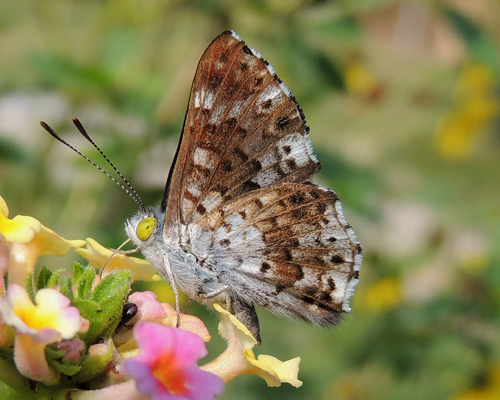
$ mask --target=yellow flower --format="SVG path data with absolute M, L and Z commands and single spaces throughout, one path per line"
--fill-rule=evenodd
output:
M 85 242 L 81 240 L 67 240 L 61 237 L 51 230 L 47 228 L 34 218 L 26 216 L 17 216 L 12 219 L 8 219 L 9 211 L 7 205 L 3 198 L 0 196 L 0 241 L 0 245 L 7 246 L 9 255 L 8 267 L 9 277 L 9 282 L 24 285 L 26 278 L 29 273 L 33 272 L 37 259 L 42 255 L 49 254 L 59 256 L 67 254 L 70 249 L 81 247 Z
M 108 258 L 113 254 L 113 251 L 104 247 L 95 241 L 94 239 L 88 238 L 86 242 L 86 248 L 80 248 L 76 250 L 80 255 L 87 259 L 92 266 L 97 269 L 101 269 L 107 260 L 106 271 L 111 272 L 114 268 L 131 270 L 134 275 L 134 280 L 152 281 L 157 279 L 161 279 L 157 275 L 156 271 L 147 260 L 134 257 L 129 257 L 119 252 L 115 253 L 111 259 Z
M 380 312 L 393 309 L 401 302 L 401 285 L 398 279 L 392 278 L 385 278 L 371 287 L 365 295 L 365 299 L 366 307 L 376 312 Z
M 472 64 L 464 67 L 458 80 L 455 92 L 457 103 L 453 109 L 441 119 L 436 128 L 435 139 L 435 147 L 444 155 L 453 158 L 463 158 L 471 153 L 474 143 L 486 125 L 500 113 L 500 101 L 493 92 L 493 73 L 486 66 L 478 64 Z
M 246 374 L 254 374 L 259 376 L 266 380 L 268 386 L 280 386 L 282 382 L 290 383 L 292 386 L 299 387 L 303 384 L 297 378 L 299 367 L 300 359 L 299 357 L 283 362 L 271 356 L 265 355 L 259 355 L 257 359 L 251 349 L 258 343 L 248 330 L 236 317 L 225 310 L 219 304 L 214 304 L 214 308 L 220 313 L 221 321 L 219 325 L 219 331 L 221 335 L 228 343 L 227 350 L 213 361 L 203 366 L 202 369 L 216 374 L 227 382 L 238 376 Z
M 487 384 L 478 388 L 474 388 L 469 390 L 453 398 L 453 400 L 496 400 L 500 398 L 500 365 L 494 365 L 491 369 L 488 375 L 487 380 Z
M 360 60 L 356 58 L 347 65 L 345 69 L 345 77 L 346 85 L 349 91 L 355 94 L 361 95 L 368 99 L 377 99 L 382 93 L 382 87 L 377 81 L 372 73 L 367 69 L 365 67 Z
M 33 239 L 36 233 L 40 231 L 41 226 L 40 222 L 33 218 L 28 216 L 17 216 L 12 219 L 8 219 L 9 210 L 5 200 L 0 195 L 0 231 L 8 242 L 27 243 Z
M 70 300 L 56 290 L 47 288 L 39 290 L 36 295 L 36 304 L 33 304 L 25 289 L 16 284 L 9 284 L 6 296 L 0 297 L 0 314 L 5 324 L 12 326 L 16 333 L 14 348 L 14 360 L 19 371 L 25 376 L 31 379 L 49 384 L 55 384 L 58 380 L 59 376 L 54 370 L 50 368 L 45 358 L 45 345 L 65 339 L 70 339 L 81 329 L 80 311 L 75 307 L 70 306 Z

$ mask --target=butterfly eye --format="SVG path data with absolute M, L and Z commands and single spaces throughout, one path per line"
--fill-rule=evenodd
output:
M 138 237 L 141 241 L 145 241 L 148 240 L 152 233 L 156 225 L 157 221 L 155 217 L 147 217 L 140 221 L 138 225 L 137 226 L 136 232 Z

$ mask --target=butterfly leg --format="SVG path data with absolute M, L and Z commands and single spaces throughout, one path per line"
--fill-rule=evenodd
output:
M 184 313 L 187 314 L 188 314 L 188 311 L 191 304 L 192 300 L 191 298 L 188 298 L 186 302 L 185 310 Z
M 257 341 L 257 346 L 261 345 L 260 331 L 260 327 L 258 317 L 256 312 L 254 306 L 243 301 L 233 294 L 228 296 L 228 311 L 235 315 L 236 318 L 244 325 L 248 328 L 250 332 L 254 337 Z
M 217 296 L 228 289 L 228 287 L 226 286 L 222 286 L 213 291 L 208 293 L 204 293 L 200 291 L 197 295 L 199 297 L 203 299 L 209 299 Z
M 180 313 L 179 292 L 171 269 L 170 262 L 168 256 L 164 253 L 163 258 L 166 273 L 174 294 L 175 300 L 176 309 L 177 317 L 176 328 L 180 327 L 181 317 L 180 318 Z

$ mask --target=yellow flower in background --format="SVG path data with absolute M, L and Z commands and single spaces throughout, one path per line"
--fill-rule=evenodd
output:
M 355 58 L 346 65 L 344 72 L 347 89 L 352 93 L 363 96 L 368 99 L 375 99 L 381 96 L 382 91 L 382 87 L 377 81 L 375 77 L 363 64 L 359 58 Z
M 487 384 L 479 388 L 470 389 L 463 393 L 453 398 L 453 400 L 496 400 L 500 398 L 500 365 L 494 365 L 491 369 L 488 375 L 487 380 Z
M 37 260 L 40 256 L 48 254 L 62 256 L 68 253 L 71 248 L 78 248 L 84 245 L 86 241 L 80 240 L 66 240 L 51 230 L 47 228 L 34 218 L 26 216 L 17 216 L 12 219 L 8 219 L 9 211 L 7 205 L 4 199 L 0 195 L 0 234 L 5 238 L 1 240 L 2 246 L 7 246 L 9 257 L 8 266 L 9 282 L 24 285 L 26 278 L 34 269 Z
M 494 93 L 493 74 L 486 66 L 479 64 L 470 64 L 463 68 L 455 89 L 455 95 L 457 99 L 457 103 L 453 109 L 441 119 L 436 129 L 435 138 L 435 146 L 442 155 L 452 158 L 464 158 L 470 154 L 477 139 L 488 122 L 500 114 L 500 101 Z
M 401 283 L 398 279 L 392 278 L 386 278 L 381 280 L 369 288 L 367 292 L 364 293 L 364 296 L 359 296 L 364 298 L 365 307 L 375 312 L 381 312 L 394 309 L 398 306 L 401 301 L 402 293 Z
M 471 63 L 466 65 L 465 65 L 461 72 L 455 88 L 455 92 L 454 94 L 457 99 L 461 99 L 465 98 L 473 93 L 483 93 L 489 91 L 493 87 L 494 81 L 492 71 L 483 64 Z
M 274 387 L 279 386 L 284 382 L 288 383 L 295 387 L 300 387 L 303 383 L 297 378 L 299 367 L 300 357 L 283 362 L 271 356 L 265 355 L 259 355 L 257 359 L 251 349 L 258 343 L 248 330 L 236 317 L 225 310 L 219 304 L 214 304 L 214 308 L 219 312 L 221 319 L 219 326 L 219 333 L 228 343 L 227 350 L 213 361 L 203 366 L 202 369 L 217 374 L 226 382 L 231 380 L 238 376 L 246 374 L 254 374 L 260 376 L 267 382 L 268 386 Z

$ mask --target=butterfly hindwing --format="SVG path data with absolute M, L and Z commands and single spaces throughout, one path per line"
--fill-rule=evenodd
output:
M 230 201 L 199 219 L 189 227 L 193 254 L 205 265 L 217 265 L 230 282 L 231 287 L 237 287 L 240 281 L 243 286 L 237 291 L 245 301 L 268 307 L 273 311 L 302 318 L 318 325 L 324 325 L 337 321 L 341 311 L 350 311 L 348 301 L 357 282 L 361 255 L 361 250 L 349 225 L 345 222 L 338 197 L 330 190 L 311 184 L 284 183 L 268 188 L 264 188 Z M 254 284 L 259 290 L 245 291 L 244 280 L 232 275 L 242 276 L 254 280 Z

